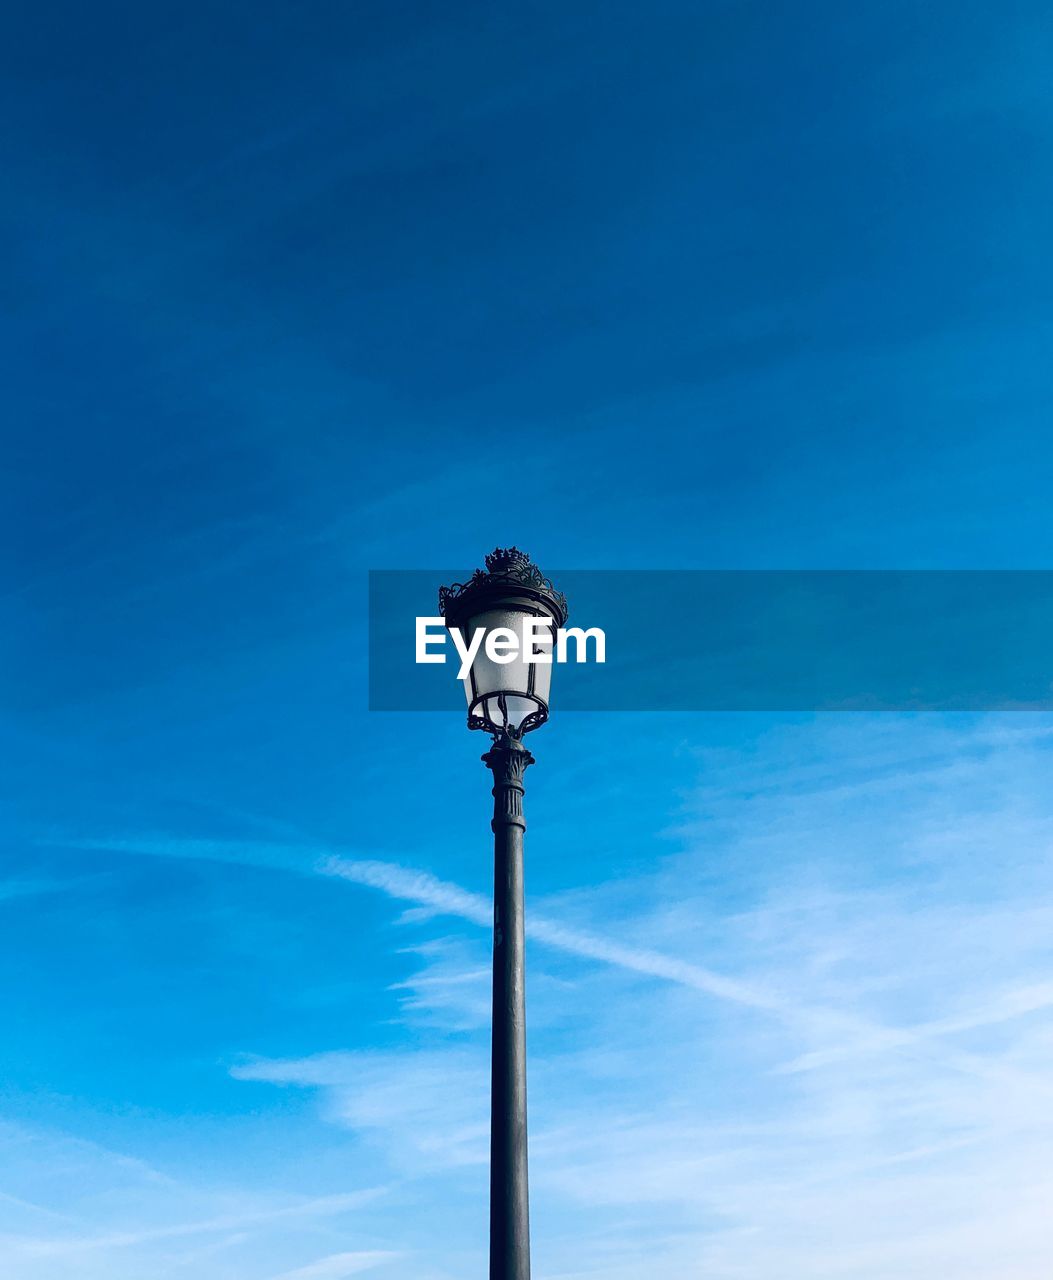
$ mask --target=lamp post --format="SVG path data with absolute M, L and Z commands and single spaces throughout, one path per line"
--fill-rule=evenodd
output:
M 490 1205 L 490 1280 L 530 1280 L 527 1142 L 523 837 L 526 826 L 523 814 L 524 773 L 535 760 L 523 743 L 524 735 L 547 721 L 552 664 L 552 631 L 567 622 L 566 600 L 525 554 L 514 548 L 493 551 L 468 582 L 440 589 L 439 607 L 448 627 L 471 642 L 480 629 L 484 634 L 464 683 L 468 707 L 468 727 L 492 734 L 492 746 L 481 758 L 493 774 L 494 894 Z M 516 653 L 502 652 L 512 637 L 522 638 L 524 620 L 535 619 L 536 643 Z

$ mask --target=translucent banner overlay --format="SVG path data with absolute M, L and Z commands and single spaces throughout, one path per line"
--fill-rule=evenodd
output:
M 552 710 L 600 711 L 1053 710 L 1053 571 L 678 571 L 552 570 L 549 576 L 569 600 L 569 626 L 602 628 L 606 636 L 606 662 L 554 666 L 552 682 Z M 436 615 L 438 586 L 468 579 L 470 570 L 372 571 L 369 586 L 369 709 L 396 711 L 464 710 L 456 652 L 448 641 L 446 664 L 422 665 L 415 661 L 415 618 Z

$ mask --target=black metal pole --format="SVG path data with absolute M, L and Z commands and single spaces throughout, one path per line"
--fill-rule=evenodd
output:
M 493 773 L 495 866 L 494 897 L 492 1061 L 491 1068 L 490 1280 L 530 1280 L 527 1144 L 523 839 L 525 828 L 522 803 L 524 771 L 535 760 L 522 742 L 506 733 L 496 734 L 493 746 L 482 758 Z

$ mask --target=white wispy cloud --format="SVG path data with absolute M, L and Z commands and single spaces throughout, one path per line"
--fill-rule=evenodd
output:
M 270 1204 L 249 1210 L 196 1220 L 172 1223 L 146 1228 L 71 1237 L 36 1238 L 7 1235 L 0 1237 L 0 1244 L 26 1256 L 80 1256 L 88 1252 L 132 1248 L 148 1243 L 188 1236 L 236 1231 L 278 1220 L 289 1220 L 340 1215 L 372 1203 L 385 1192 L 385 1188 L 369 1188 L 351 1192 L 303 1199 L 287 1204 Z
M 1012 728 L 860 722 L 787 728 L 743 753 L 709 759 L 698 790 L 674 821 L 681 849 L 650 875 L 624 887 L 612 916 L 609 886 L 584 887 L 570 899 L 532 902 L 531 1083 L 533 1213 L 538 1273 L 563 1280 L 641 1280 L 657 1273 L 743 1280 L 776 1272 L 787 1280 L 924 1280 L 940 1274 L 967 1280 L 1045 1280 L 1050 1253 L 1048 1147 L 1053 1138 L 1053 978 L 1053 807 L 1047 799 L 1048 733 Z M 471 1202 L 470 1231 L 485 1231 L 487 896 L 413 868 L 302 842 L 283 846 L 155 839 L 94 842 L 96 847 L 275 866 L 368 888 L 441 930 L 409 946 L 423 968 L 388 984 L 418 1037 L 381 1052 L 347 1049 L 243 1060 L 234 1078 L 314 1093 L 321 1127 L 334 1126 L 356 1159 L 364 1149 L 387 1165 L 412 1204 Z M 422 1241 L 435 1227 L 409 1214 L 398 1242 L 415 1261 L 389 1259 L 393 1278 L 416 1274 Z M 732 899 L 715 903 L 706 869 L 715 855 L 742 877 Z M 281 1275 L 313 1265 L 301 1255 Z
M 484 1164 L 488 1154 L 488 1068 L 485 1050 L 445 1049 L 432 1052 L 397 1053 L 371 1052 L 329 1052 L 291 1060 L 255 1060 L 231 1067 L 233 1078 L 317 1089 L 327 1096 L 326 1115 L 330 1120 L 367 1135 L 381 1135 L 390 1155 L 402 1173 L 418 1173 L 422 1170 Z
M 378 891 L 395 900 L 437 914 L 450 915 L 488 929 L 492 922 L 492 904 L 487 897 L 418 869 L 391 862 L 350 857 L 343 853 L 309 846 L 145 836 L 141 837 L 77 838 L 61 841 L 64 846 L 163 857 L 196 858 L 330 876 Z M 759 1009 L 779 1011 L 787 1004 L 773 993 L 649 948 L 631 947 L 531 914 L 528 924 L 530 937 L 563 951 L 683 985 L 712 996 Z
M 817 1003 L 784 977 L 771 987 L 721 974 L 703 965 L 644 946 L 634 946 L 557 922 L 533 911 L 528 915 L 528 937 L 561 951 L 673 984 L 790 1022 L 811 1036 L 836 1037 L 843 1042 L 800 1054 L 780 1069 L 803 1071 L 824 1060 L 824 1056 L 879 1051 L 929 1052 L 929 1043 L 955 1028 L 936 1019 L 926 1024 L 889 1026 L 828 1003 Z M 333 877 L 381 892 L 392 899 L 438 914 L 457 917 L 479 927 L 490 927 L 493 910 L 488 898 L 424 871 L 389 862 L 356 858 L 312 846 L 163 838 L 78 839 L 66 843 L 79 847 L 161 856 L 202 858 Z M 1007 1084 L 1018 1083 L 1018 1077 L 1005 1069 L 986 1066 L 966 1053 L 943 1053 L 947 1065 L 967 1073 L 1000 1071 Z M 1009 1017 L 1000 1001 L 984 1013 L 972 1013 L 967 1020 L 973 1028 Z M 1033 989 L 1053 989 L 1053 983 L 1042 980 Z
M 777 1010 L 782 1007 L 776 996 L 705 968 L 644 948 L 633 948 L 531 914 L 527 925 L 530 938 L 570 953 L 690 987 L 700 992 L 755 1008 Z M 489 927 L 492 921 L 492 905 L 488 899 L 430 875 L 392 864 L 358 860 L 334 854 L 322 855 L 315 864 L 319 874 L 333 876 L 383 891 L 388 896 Z
M 319 874 L 337 877 L 381 892 L 394 899 L 442 914 L 456 916 L 487 928 L 493 919 L 493 906 L 487 898 L 425 872 L 393 863 L 345 857 L 315 849 L 311 850 L 314 868 Z

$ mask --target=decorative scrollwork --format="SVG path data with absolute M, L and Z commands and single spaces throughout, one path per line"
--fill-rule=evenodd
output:
M 485 557 L 486 568 L 476 570 L 468 581 L 439 588 L 439 610 L 445 618 L 452 612 L 456 613 L 467 600 L 506 588 L 523 588 L 550 604 L 561 626 L 567 615 L 566 598 L 530 559 L 528 555 L 514 546 L 509 548 L 497 548 Z
M 506 720 L 503 724 L 495 722 L 486 714 L 481 715 L 478 710 L 480 706 L 485 710 L 488 701 L 485 696 L 476 700 L 468 715 L 468 729 L 486 731 L 496 738 L 503 735 L 519 741 L 523 734 L 539 727 L 548 720 L 548 709 L 540 700 L 536 700 L 535 708 L 526 715 L 516 727 Z

